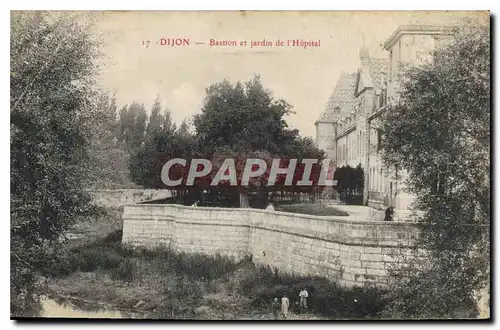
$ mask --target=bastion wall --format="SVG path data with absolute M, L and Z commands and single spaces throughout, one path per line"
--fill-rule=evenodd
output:
M 229 256 L 237 260 L 250 256 L 256 264 L 266 265 L 284 272 L 300 275 L 318 275 L 334 279 L 342 285 L 348 286 L 372 284 L 382 285 L 386 283 L 389 267 L 394 263 L 404 262 L 405 257 L 417 252 L 410 249 L 410 244 L 419 232 L 414 223 L 352 220 L 348 217 L 332 216 L 316 216 L 256 209 L 238 209 L 149 204 L 125 205 L 123 216 L 123 243 L 151 248 L 162 245 L 167 246 L 177 251 Z

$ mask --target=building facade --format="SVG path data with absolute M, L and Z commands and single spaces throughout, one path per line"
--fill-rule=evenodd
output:
M 411 209 L 413 197 L 407 193 L 404 184 L 405 173 L 391 166 L 384 166 L 381 159 L 380 150 L 382 115 L 387 109 L 387 105 L 398 101 L 399 75 L 406 66 L 421 64 L 432 59 L 432 50 L 445 44 L 451 38 L 451 30 L 445 27 L 421 25 L 400 26 L 384 43 L 384 49 L 387 53 L 387 58 L 371 58 L 367 47 L 362 47 L 359 53 L 359 69 L 354 73 L 343 72 L 320 118 L 315 122 L 316 130 L 316 141 L 318 145 L 338 167 L 346 165 L 354 167 L 360 164 L 365 173 L 364 204 L 379 209 L 384 209 L 390 206 L 394 207 L 397 216 L 404 217 Z

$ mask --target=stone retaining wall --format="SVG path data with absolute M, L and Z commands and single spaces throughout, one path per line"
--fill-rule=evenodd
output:
M 153 200 L 162 199 L 167 198 L 172 196 L 170 190 L 164 189 L 115 189 L 113 190 L 91 190 L 89 191 L 93 197 L 97 204 L 108 207 L 118 207 L 122 206 L 126 204 L 130 204 Z
M 385 284 L 387 276 L 387 270 L 391 263 L 404 262 L 403 257 L 415 252 L 409 249 L 409 244 L 419 232 L 413 223 L 350 220 L 345 217 L 332 217 L 314 216 L 256 209 L 243 209 L 188 207 L 177 205 L 142 204 L 125 206 L 123 217 L 123 243 L 152 248 L 159 245 L 166 245 L 178 251 L 204 253 L 212 255 L 219 254 L 233 257 L 238 260 L 251 255 L 254 263 L 271 266 L 281 271 L 302 275 L 317 275 L 336 278 L 339 283 L 349 286 L 370 283 Z

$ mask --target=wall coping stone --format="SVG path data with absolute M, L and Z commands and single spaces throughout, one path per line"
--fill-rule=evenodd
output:
M 362 220 L 357 220 L 353 219 L 349 216 L 323 216 L 311 215 L 287 212 L 249 208 L 234 208 L 212 207 L 196 207 L 196 211 L 209 211 L 242 212 L 240 213 L 252 212 L 273 215 L 280 215 L 288 217 L 292 217 L 301 218 L 309 220 L 314 220 L 330 222 L 335 222 L 353 224 L 360 224 L 372 226 L 407 227 L 415 228 L 415 223 L 411 222 L 382 221 Z M 128 204 L 123 206 L 125 208 L 129 207 L 138 208 L 148 208 L 159 207 L 172 208 L 184 210 L 192 210 L 194 207 L 171 204 Z

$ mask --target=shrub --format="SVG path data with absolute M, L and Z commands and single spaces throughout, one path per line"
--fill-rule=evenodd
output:
M 120 263 L 117 268 L 112 268 L 111 274 L 111 278 L 129 282 L 130 282 L 134 280 L 136 276 L 137 270 L 137 265 L 134 259 L 123 259 Z
M 118 230 L 117 230 L 111 233 L 102 240 L 102 244 L 107 245 L 115 243 L 121 243 L 122 239 L 123 231 L 122 229 Z
M 73 258 L 73 262 L 77 265 L 81 271 L 88 272 L 96 270 L 98 268 L 107 269 L 111 269 L 115 268 L 119 266 L 122 260 L 122 256 L 112 250 L 106 249 L 102 247 L 96 246 L 98 247 L 91 246 L 89 247 L 83 247 L 79 252 L 74 254 Z
M 202 293 L 201 288 L 197 282 L 193 281 L 186 276 L 179 277 L 172 283 L 166 283 L 164 290 L 164 297 L 162 301 L 161 311 L 159 317 L 168 319 L 172 318 L 179 319 L 187 319 L 194 318 L 195 314 L 195 309 L 201 305 L 202 297 Z

